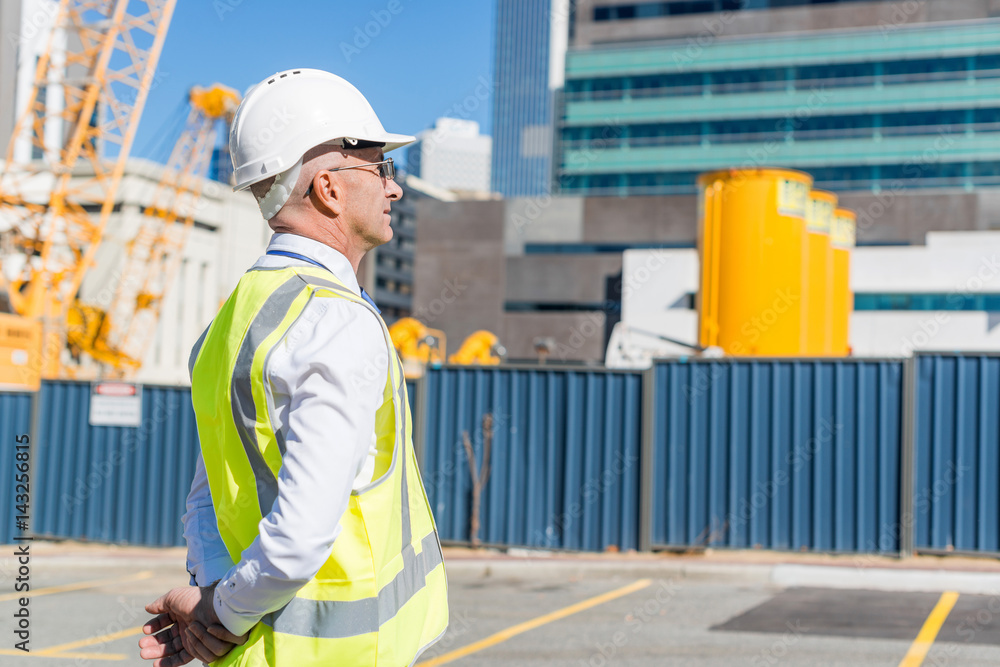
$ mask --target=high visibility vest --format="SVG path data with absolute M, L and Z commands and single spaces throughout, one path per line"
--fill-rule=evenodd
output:
M 204 461 L 221 537 L 234 563 L 258 535 L 258 524 L 274 504 L 285 442 L 269 418 L 270 389 L 264 375 L 264 363 L 312 299 L 343 298 L 371 311 L 381 324 L 389 357 L 389 371 L 375 425 L 378 454 L 372 483 L 352 492 L 330 555 L 319 571 L 284 608 L 268 614 L 252 629 L 247 642 L 212 665 L 265 666 L 410 666 L 420 653 L 444 634 L 448 621 L 447 588 L 441 550 L 430 507 L 420 478 L 412 444 L 411 419 L 402 369 L 385 324 L 374 309 L 328 272 L 318 268 L 291 267 L 277 270 L 252 270 L 245 274 L 214 320 L 193 357 L 192 396 Z

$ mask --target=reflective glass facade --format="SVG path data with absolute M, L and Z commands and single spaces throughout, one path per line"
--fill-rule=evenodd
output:
M 549 66 L 551 0 L 497 0 L 495 67 L 495 87 L 493 114 L 493 141 L 491 189 L 507 197 L 539 195 L 549 191 L 551 174 L 553 108 Z
M 971 22 L 735 39 L 706 39 L 703 46 L 693 42 L 572 50 L 567 57 L 567 79 L 561 104 L 556 175 L 557 188 L 565 194 L 693 194 L 696 174 L 710 169 L 767 166 L 796 168 L 811 172 L 820 188 L 841 190 L 1000 186 L 1000 39 L 1000 20 Z

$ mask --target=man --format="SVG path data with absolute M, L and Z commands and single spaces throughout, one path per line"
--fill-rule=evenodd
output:
M 447 627 L 447 592 L 439 542 L 413 454 L 410 417 L 401 366 L 376 308 L 354 277 L 364 253 L 391 239 L 390 206 L 403 194 L 383 153 L 411 142 L 415 138 L 387 133 L 361 92 L 334 74 L 304 69 L 278 73 L 249 90 L 234 119 L 229 142 L 238 190 L 250 188 L 274 233 L 266 254 L 245 274 L 191 354 L 192 396 L 202 447 L 184 521 L 193 586 L 173 589 L 146 608 L 157 616 L 144 627 L 141 655 L 160 667 L 172 667 L 197 659 L 219 665 L 328 665 L 387 666 L 410 665 Z

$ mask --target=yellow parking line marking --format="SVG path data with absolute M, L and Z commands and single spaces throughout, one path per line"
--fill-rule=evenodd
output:
M 434 658 L 418 663 L 418 667 L 435 667 L 449 663 L 471 654 L 505 641 L 517 635 L 554 621 L 558 620 L 648 587 L 653 582 L 649 579 L 641 579 L 621 588 L 599 595 L 498 632 L 484 639 Z
M 118 584 L 129 581 L 134 581 L 147 579 L 153 576 L 153 571 L 142 571 L 136 574 L 125 577 L 121 577 L 110 579 L 88 581 L 37 589 L 24 592 L 0 595 L 0 602 L 18 599 L 22 597 L 30 598 L 97 587 L 108 584 Z
M 14 656 L 28 658 L 54 658 L 73 659 L 86 661 L 91 660 L 95 660 L 118 661 L 127 659 L 128 656 L 124 654 L 80 653 L 71 652 L 54 655 L 50 655 L 37 652 L 26 652 L 10 649 L 0 649 L 0 656 Z
M 66 651 L 96 644 L 105 643 L 133 635 L 142 634 L 142 626 L 138 626 L 133 628 L 124 630 L 118 632 L 62 644 L 36 652 L 40 655 L 52 656 L 55 654 L 60 654 Z
M 950 591 L 942 594 L 938 602 L 925 621 L 921 629 L 906 655 L 898 667 L 920 667 L 935 640 L 942 626 L 959 598 L 959 593 Z

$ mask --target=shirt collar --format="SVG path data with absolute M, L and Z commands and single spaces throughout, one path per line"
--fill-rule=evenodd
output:
M 356 293 L 360 294 L 360 287 L 355 273 L 349 261 L 343 254 L 331 247 L 312 239 L 289 233 L 274 233 L 268 245 L 267 250 L 280 250 L 297 253 L 318 262 L 333 273 L 342 283 Z M 297 260 L 277 256 L 273 258 L 292 262 Z

